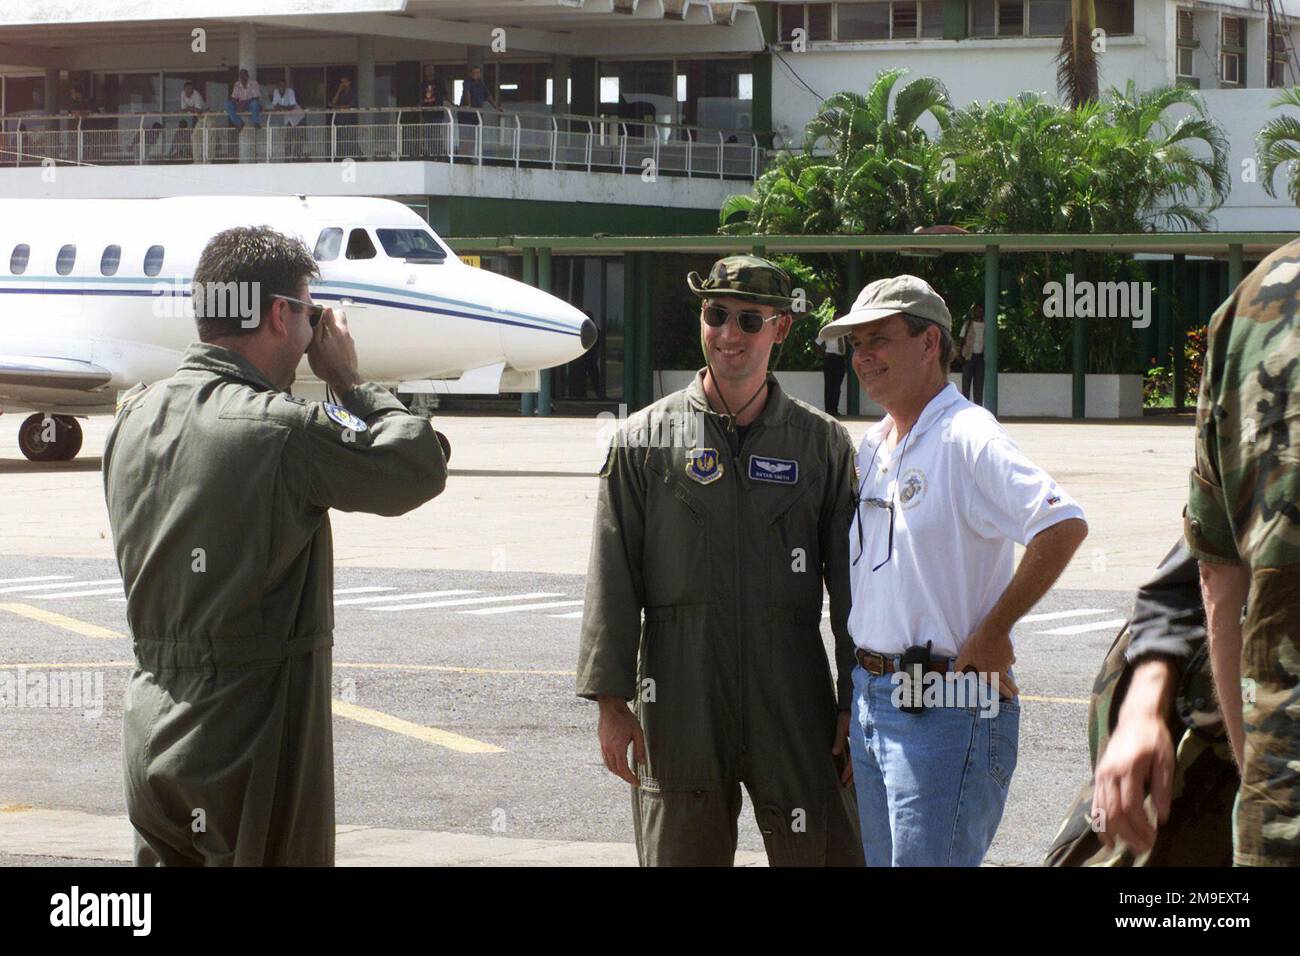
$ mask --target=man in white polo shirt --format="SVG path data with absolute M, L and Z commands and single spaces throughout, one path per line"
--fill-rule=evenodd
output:
M 857 649 L 850 742 L 867 865 L 974 866 L 982 861 L 1000 821 L 1018 750 L 1019 704 L 1013 673 L 1012 627 L 1052 586 L 1088 533 L 1081 508 L 1019 451 L 992 414 L 965 399 L 946 379 L 953 352 L 951 316 L 942 298 L 920 278 L 903 275 L 868 284 L 848 314 L 824 327 L 818 338 L 847 336 L 854 371 L 867 395 L 888 413 L 864 438 L 857 459 L 859 505 L 850 534 L 852 601 L 849 630 Z M 1013 574 L 1015 541 L 1027 547 Z

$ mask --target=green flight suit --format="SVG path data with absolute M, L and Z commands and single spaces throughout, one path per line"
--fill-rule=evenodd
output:
M 766 405 L 735 452 L 721 416 L 710 411 L 698 375 L 691 385 L 632 416 L 617 436 L 602 470 L 584 609 L 576 692 L 589 700 L 605 694 L 632 700 L 646 738 L 647 764 L 637 767 L 640 785 L 631 796 L 641 865 L 732 865 L 743 782 L 749 793 L 773 865 L 863 865 L 853 789 L 841 786 L 832 748 L 838 713 L 851 707 L 853 646 L 846 627 L 850 600 L 848 535 L 855 499 L 853 452 L 848 433 L 835 419 L 785 395 L 772 375 Z M 823 581 L 829 592 L 838 681 L 833 683 L 821 635 Z
M 106 498 L 137 664 L 129 683 L 124 715 L 125 782 L 128 813 L 136 832 L 137 865 L 331 865 L 335 842 L 331 709 L 333 574 L 329 508 L 397 516 L 440 494 L 447 474 L 443 451 L 432 427 L 375 384 L 362 384 L 339 399 L 343 407 L 305 402 L 275 388 L 246 358 L 216 345 L 194 344 L 173 377 L 125 395 L 104 450 L 103 469 Z

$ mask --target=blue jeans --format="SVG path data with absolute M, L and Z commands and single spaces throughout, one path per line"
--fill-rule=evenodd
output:
M 226 103 L 226 114 L 232 125 L 238 128 L 242 128 L 244 124 L 237 111 L 235 101 L 228 99 Z M 247 110 L 255 127 L 260 125 L 261 110 L 260 99 L 247 100 Z
M 896 685 L 889 675 L 874 676 L 859 666 L 852 671 L 854 690 L 850 728 L 850 746 L 865 856 L 867 866 L 979 866 L 992 841 L 1001 819 L 1018 752 L 1019 699 L 1000 700 L 996 717 L 982 716 L 978 707 L 928 707 L 920 714 L 903 713 L 891 700 Z

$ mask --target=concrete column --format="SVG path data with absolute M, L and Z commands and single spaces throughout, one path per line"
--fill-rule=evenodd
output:
M 255 23 L 241 22 L 239 26 L 238 45 L 238 68 L 248 70 L 251 79 L 256 81 L 258 68 L 257 45 L 257 27 Z M 254 130 L 251 125 L 251 118 L 245 118 L 245 124 L 239 131 L 239 159 L 241 163 L 256 161 L 257 155 L 256 147 L 262 134 L 260 130 Z M 262 110 L 269 110 L 269 92 L 262 100 Z M 208 104 L 214 111 L 224 108 L 224 104 Z M 264 113 L 262 120 L 264 126 L 268 117 Z
M 571 57 L 557 54 L 552 57 L 552 86 L 553 94 L 551 110 L 554 113 L 570 113 L 568 98 L 568 82 L 570 78 L 572 61 Z
M 360 34 L 357 38 L 357 67 L 356 88 L 358 108 L 364 110 L 376 107 L 374 37 Z M 357 135 L 362 138 L 359 144 L 362 155 L 370 159 L 375 159 L 374 139 L 369 128 L 376 121 L 375 114 L 364 114 L 358 118 Z M 395 122 L 395 115 L 391 120 Z
M 57 114 L 61 105 L 61 77 L 59 68 L 48 68 L 44 71 L 43 112 L 50 115 Z M 15 108 L 14 104 L 10 104 L 9 109 L 27 109 L 30 104 L 24 104 Z

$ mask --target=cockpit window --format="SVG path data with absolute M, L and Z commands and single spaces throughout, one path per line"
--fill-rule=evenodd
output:
M 349 235 L 346 253 L 347 259 L 369 259 L 373 258 L 378 254 L 369 235 L 364 229 L 354 228 Z
M 314 256 L 317 261 L 331 261 L 337 259 L 341 249 L 343 232 L 341 228 L 335 227 L 327 227 L 320 232 L 314 251 Z
M 376 230 L 379 239 L 385 251 L 390 257 L 422 262 L 442 262 L 446 257 L 446 253 L 427 232 L 413 228 L 387 229 L 381 228 Z

